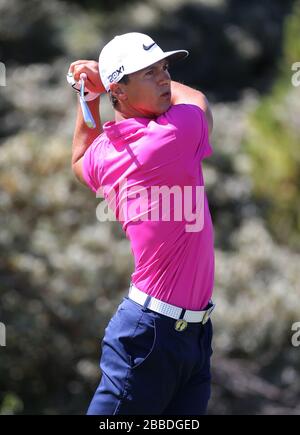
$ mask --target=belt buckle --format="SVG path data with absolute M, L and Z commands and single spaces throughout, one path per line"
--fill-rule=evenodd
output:
M 212 312 L 215 307 L 214 303 L 205 313 L 204 315 L 201 323 L 204 325 L 208 320 Z
M 187 328 L 188 324 L 186 320 L 182 319 L 178 319 L 175 323 L 174 327 L 176 331 L 180 332 L 185 330 Z

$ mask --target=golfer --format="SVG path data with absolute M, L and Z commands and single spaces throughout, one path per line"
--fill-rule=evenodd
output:
M 90 60 L 78 60 L 69 66 L 69 75 L 73 75 L 75 89 L 79 90 L 80 76 L 85 78 L 85 99 L 96 124 L 94 129 L 86 126 L 79 103 L 72 152 L 72 168 L 76 177 L 97 195 L 101 193 L 119 221 L 130 242 L 135 264 L 128 291 L 107 326 L 101 344 L 101 380 L 87 411 L 91 415 L 201 415 L 206 413 L 211 387 L 210 360 L 212 353 L 212 326 L 210 315 L 214 306 L 211 301 L 214 279 L 214 255 L 213 228 L 204 186 L 201 164 L 203 159 L 210 156 L 212 152 L 209 137 L 212 131 L 212 115 L 206 98 L 201 92 L 170 80 L 169 64 L 188 55 L 186 50 L 164 52 L 148 34 L 128 33 L 113 38 L 101 51 L 98 62 Z M 115 120 L 101 125 L 100 114 L 100 96 L 107 92 L 114 108 Z

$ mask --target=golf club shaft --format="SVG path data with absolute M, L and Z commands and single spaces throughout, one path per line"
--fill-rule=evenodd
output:
M 95 128 L 96 124 L 88 106 L 88 105 L 84 98 L 84 88 L 85 84 L 86 74 L 82 74 L 80 78 L 81 78 L 81 82 L 80 99 L 80 103 L 84 120 L 86 124 L 89 128 Z

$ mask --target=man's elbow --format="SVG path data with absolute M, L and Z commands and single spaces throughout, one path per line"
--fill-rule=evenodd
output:
M 73 174 L 78 181 L 82 184 L 86 186 L 86 183 L 83 177 L 83 171 L 82 158 L 75 162 L 73 162 L 71 163 L 71 167 Z

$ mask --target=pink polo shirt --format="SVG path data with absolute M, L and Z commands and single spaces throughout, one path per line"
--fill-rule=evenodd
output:
M 163 301 L 186 309 L 199 310 L 205 307 L 211 298 L 214 281 L 214 251 L 213 228 L 208 204 L 205 192 L 201 161 L 212 154 L 208 136 L 208 127 L 204 112 L 195 105 L 179 104 L 170 107 L 168 111 L 155 119 L 143 118 L 132 118 L 117 122 L 108 122 L 104 124 L 103 131 L 85 152 L 83 162 L 83 175 L 87 184 L 95 193 L 100 192 L 118 220 L 131 244 L 135 265 L 131 278 L 132 283 L 142 291 Z

